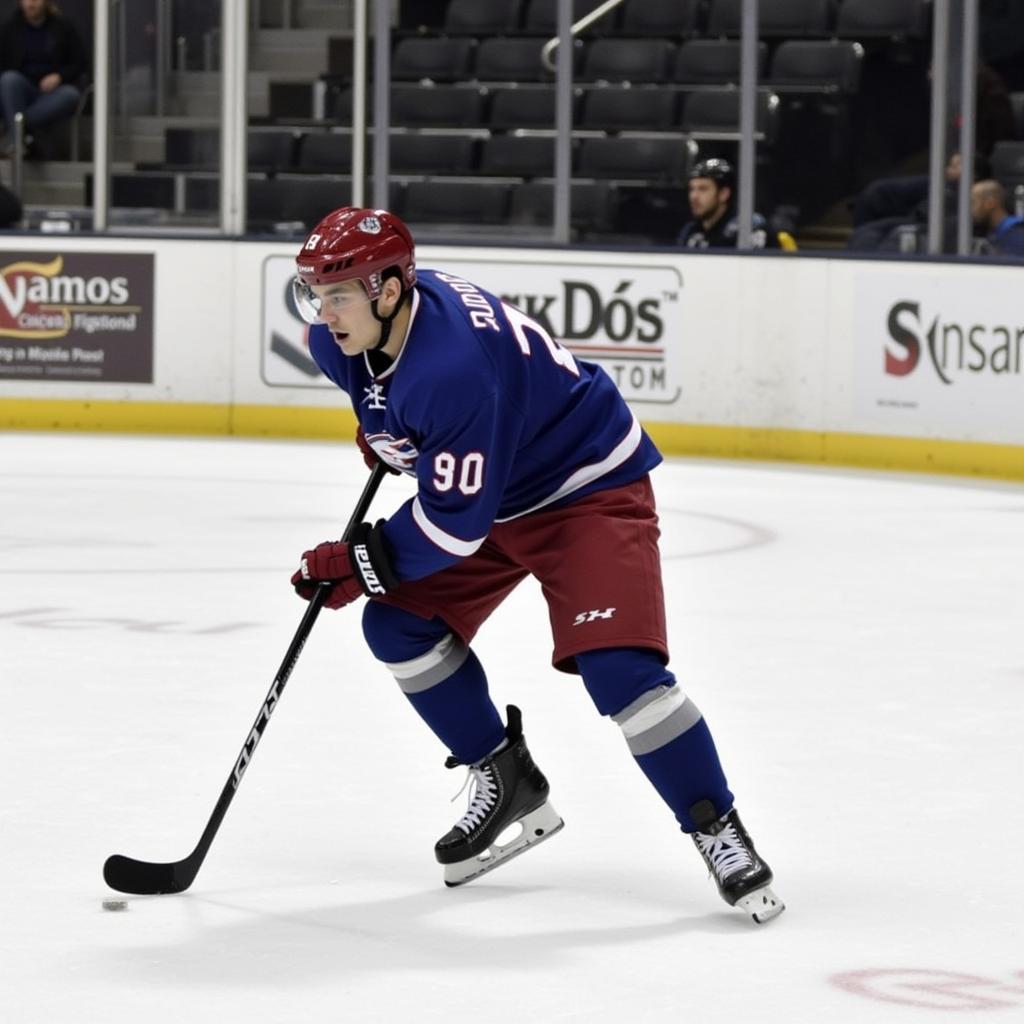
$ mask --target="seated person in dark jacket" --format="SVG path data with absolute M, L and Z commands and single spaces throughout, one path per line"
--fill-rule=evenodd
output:
M 1010 214 L 1007 207 L 1006 190 L 997 180 L 989 179 L 976 182 L 972 187 L 971 198 L 971 214 L 975 227 L 983 233 L 987 244 L 983 251 L 996 255 L 1024 257 L 1024 218 Z
M 897 230 L 907 224 L 923 226 L 928 220 L 929 175 L 920 174 L 876 180 L 871 183 L 857 196 L 853 208 L 853 231 L 847 243 L 848 249 L 861 251 L 898 249 Z M 989 156 L 998 141 L 1016 138 L 1015 116 L 1006 84 L 993 69 L 982 63 L 978 67 L 976 93 L 974 180 L 980 180 L 989 176 Z M 953 218 L 954 233 L 946 232 L 944 250 L 951 251 L 955 246 L 955 216 L 958 184 L 961 170 L 961 154 L 955 151 L 949 158 L 945 171 L 945 215 Z M 960 131 L 960 122 L 957 116 L 949 126 L 954 138 Z
M 903 177 L 885 178 L 871 183 L 858 195 L 853 208 L 854 229 L 847 242 L 847 247 L 853 251 L 898 250 L 897 231 L 904 225 L 924 226 L 928 222 L 929 175 L 914 175 Z M 945 214 L 955 216 L 958 183 L 961 172 L 961 154 L 955 151 L 950 156 L 945 169 Z M 975 160 L 975 177 L 988 176 L 988 162 L 979 156 Z
M 13 146 L 14 120 L 16 113 L 23 113 L 26 132 L 68 117 L 74 112 L 80 97 L 79 85 L 87 69 L 86 52 L 80 36 L 73 23 L 58 13 L 56 4 L 43 0 L 18 0 L 17 8 L 0 27 L 0 101 L 7 137 L 6 150 Z
M 689 174 L 688 193 L 690 209 L 694 219 L 684 225 L 677 239 L 677 245 L 688 248 L 737 248 L 739 224 L 733 201 L 735 177 L 731 164 L 725 159 L 711 158 L 696 163 Z M 778 238 L 761 215 L 754 213 L 751 246 L 757 249 L 780 247 Z

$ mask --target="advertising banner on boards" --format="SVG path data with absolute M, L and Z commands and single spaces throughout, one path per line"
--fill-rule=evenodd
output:
M 527 314 L 576 357 L 602 365 L 628 401 L 662 404 L 676 403 L 681 391 L 671 359 L 671 348 L 680 343 L 682 277 L 676 268 L 669 266 L 572 262 L 554 263 L 508 259 L 444 260 L 444 271 L 467 278 Z
M 437 268 L 475 283 L 531 317 L 574 356 L 601 364 L 630 402 L 672 404 L 678 400 L 681 390 L 670 351 L 681 339 L 681 275 L 675 267 L 654 265 L 555 263 L 508 259 L 439 260 Z M 305 326 L 292 302 L 290 284 L 296 266 L 292 257 L 270 256 L 263 263 L 263 335 L 261 377 L 268 386 L 334 388 L 319 373 L 308 352 Z
M 979 273 L 967 268 L 933 269 L 926 274 L 886 274 L 875 271 L 858 272 L 855 287 L 857 411 L 896 432 L 912 434 L 940 428 L 946 434 L 983 432 L 998 440 L 1024 439 L 1024 324 L 1016 278 L 1020 271 L 991 268 Z
M 30 381 L 71 381 L 153 383 L 153 334 L 154 258 L 151 254 L 69 251 L 65 252 L 0 252 L 0 379 Z

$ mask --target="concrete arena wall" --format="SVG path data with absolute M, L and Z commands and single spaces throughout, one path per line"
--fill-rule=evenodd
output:
M 418 263 L 467 277 L 534 316 L 574 355 L 602 363 L 666 453 L 772 459 L 968 474 L 1024 480 L 1024 314 L 1017 300 L 1022 270 L 1002 265 L 868 261 L 675 253 L 632 253 L 424 245 Z M 355 421 L 343 395 L 318 376 L 304 349 L 304 328 L 287 301 L 295 243 L 36 236 L 9 236 L 0 254 L 0 426 L 9 429 L 100 430 L 350 439 Z

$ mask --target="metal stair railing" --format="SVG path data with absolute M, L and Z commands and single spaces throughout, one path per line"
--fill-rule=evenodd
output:
M 606 0 L 602 4 L 584 16 L 570 27 L 573 38 L 622 4 L 625 0 Z M 561 40 L 557 35 L 545 43 L 541 51 L 541 61 L 550 72 L 554 73 L 556 69 L 553 55 Z

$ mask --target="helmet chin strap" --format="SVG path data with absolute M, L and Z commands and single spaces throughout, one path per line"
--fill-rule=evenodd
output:
M 393 323 L 410 293 L 410 289 L 403 289 L 399 299 L 392 313 L 387 316 L 382 315 L 378 310 L 379 298 L 373 301 L 370 307 L 371 313 L 381 326 L 380 339 L 371 351 L 378 352 L 386 345 L 390 338 Z

